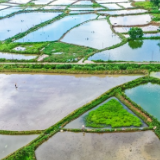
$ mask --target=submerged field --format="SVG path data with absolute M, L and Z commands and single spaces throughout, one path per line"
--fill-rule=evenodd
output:
M 159 10 L 154 5 L 147 2 L 132 2 L 123 0 L 117 1 L 100 1 L 80 0 L 76 1 L 68 0 L 69 1 L 59 0 L 54 1 L 50 0 L 46 1 L 39 0 L 25 1 L 12 1 L 0 3 L 0 23 L 2 27 L 0 28 L 1 35 L 0 39 L 2 43 L 0 41 L 0 52 L 4 52 L 6 54 L 13 54 L 13 58 L 3 55 L 0 56 L 0 61 L 14 61 L 16 60 L 22 62 L 26 61 L 31 62 L 41 61 L 50 62 L 75 62 L 88 60 L 91 61 L 122 61 L 126 62 L 131 61 L 139 61 L 143 62 L 156 61 L 160 61 L 157 50 L 159 43 L 157 39 L 160 39 L 159 29 L 159 15 L 158 17 Z M 144 33 L 144 37 L 141 38 L 138 46 L 135 46 L 127 33 L 131 27 L 139 27 L 143 29 Z M 156 39 L 156 47 L 151 47 L 152 49 L 149 54 L 145 52 L 144 44 L 146 43 L 146 39 Z M 50 45 L 55 45 L 55 48 L 50 48 L 49 52 L 44 52 Z M 63 44 L 67 47 L 78 48 L 75 50 L 66 50 Z M 15 47 L 23 47 L 23 50 L 15 50 Z M 24 56 L 14 56 L 14 53 L 22 54 Z M 60 47 L 56 47 L 57 43 L 62 44 Z M 23 54 L 30 54 L 28 58 Z M 143 51 L 143 56 L 138 54 Z M 32 49 L 29 51 L 29 45 Z M 82 49 L 81 53 L 77 52 Z M 129 48 L 125 45 L 129 44 Z
M 131 1 L 127 0 L 0 0 L 0 102 L 0 159 L 5 160 L 88 160 L 92 159 L 99 160 L 107 159 L 112 160 L 160 160 L 160 109 L 159 105 L 160 87 L 160 13 L 159 4 L 155 4 L 155 2 L 135 0 Z M 131 27 L 138 27 L 142 29 L 143 33 L 143 37 L 134 39 L 128 34 Z

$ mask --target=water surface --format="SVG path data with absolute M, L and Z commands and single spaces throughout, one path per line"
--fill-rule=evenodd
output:
M 135 102 L 139 105 L 146 111 L 150 114 L 157 118 L 160 122 L 160 85 L 148 83 L 148 84 L 138 86 L 134 88 L 126 90 L 125 93 L 131 100 Z
M 90 110 L 85 113 L 76 119 L 67 124 L 64 128 L 69 128 L 69 129 L 73 128 L 74 129 L 76 128 L 81 129 L 82 127 L 83 124 L 85 126 L 85 117 L 92 111 L 96 109 L 106 103 L 112 99 L 116 99 L 121 104 L 125 110 L 126 110 L 130 113 L 137 117 L 133 112 L 120 101 L 116 98 L 114 97 L 112 97 L 108 99 L 102 103 Z M 142 124 L 140 127 L 136 127 L 132 126 L 128 127 L 119 127 L 122 128 L 143 128 L 148 126 L 141 120 Z M 108 127 L 102 127 L 108 129 L 109 129 L 113 128 L 110 126 L 106 126 Z M 94 127 L 84 127 L 87 128 L 92 128 Z M 100 129 L 102 129 L 101 127 Z
M 102 134 L 94 133 L 78 133 L 68 132 L 58 133 L 51 138 L 47 141 L 42 144 L 36 151 L 36 156 L 37 160 L 53 160 L 53 156 L 55 160 L 106 160 L 106 156 L 108 160 L 136 160 L 134 159 L 141 160 L 158 160 L 160 155 L 160 142 L 158 138 L 153 131 L 146 131 L 142 132 L 119 133 L 106 133 Z
M 160 27 L 159 26 L 151 25 L 146 25 L 148 26 L 138 27 L 140 28 L 144 31 L 146 32 L 149 31 L 158 31 L 156 30 Z M 125 33 L 126 32 L 127 33 L 130 29 L 132 27 L 114 27 L 114 30 L 117 32 L 121 33 Z
M 130 4 L 132 3 L 118 3 L 119 5 L 125 8 L 132 8 L 134 7 Z
M 35 3 L 37 5 L 43 4 L 47 4 L 53 0 L 34 0 L 33 3 Z
M 37 57 L 37 55 L 26 54 L 22 54 L 8 53 L 0 52 L 0 58 L 3 58 L 13 60 L 11 59 L 23 60 L 21 59 L 28 60 L 33 59 Z
M 17 12 L 21 10 L 24 10 L 18 7 L 11 7 L 0 11 L 0 17 L 3 17 L 7 15 L 11 14 L 15 12 Z
M 37 135 L 14 135 L 16 136 L 12 135 L 0 135 L 0 159 L 1 159 L 5 157 L 14 152 L 20 148 L 26 145 L 39 136 Z
M 29 2 L 31 0 L 11 0 L 8 2 L 12 3 L 25 4 Z
M 65 36 L 61 41 L 64 42 L 74 44 L 91 47 L 94 48 L 98 49 L 102 49 L 113 45 L 121 42 L 121 40 L 118 36 L 113 33 L 111 29 L 109 24 L 108 24 L 107 20 L 95 20 L 83 24 L 78 27 L 75 28 L 68 32 Z
M 113 3 L 124 2 L 128 2 L 128 0 L 96 0 L 97 2 L 101 4 L 104 3 Z
M 10 7 L 8 6 L 0 5 L 0 10 Z
M 131 25 L 129 26 L 134 25 L 139 25 L 148 24 L 151 20 L 151 16 L 147 14 L 143 15 L 137 15 L 125 16 L 111 17 L 110 19 L 111 23 L 115 25 L 115 26 L 118 25 Z
M 73 4 L 76 5 L 93 5 L 93 2 L 92 2 L 88 0 L 81 0 Z
M 142 9 L 134 9 L 132 10 L 121 10 L 107 11 L 98 11 L 98 13 L 103 14 L 116 15 L 130 14 L 140 13 L 144 13 L 149 11 Z
M 0 27 L 0 40 L 4 40 L 13 36 L 21 32 L 23 32 L 38 24 L 53 18 L 59 15 L 61 13 L 57 13 L 41 12 L 31 12 L 29 13 L 24 13 L 18 14 L 12 17 L 8 18 L 7 18 L 0 20 Z M 34 22 L 33 20 L 34 18 Z M 10 25 L 11 24 L 13 25 Z
M 53 2 L 49 4 L 52 5 L 69 5 L 77 1 L 75 0 L 55 0 L 57 1 L 53 1 Z
M 100 4 L 103 6 L 109 9 L 123 9 L 121 7 L 116 4 Z
M 135 61 L 139 62 L 148 61 L 160 61 L 160 40 L 139 40 L 135 41 L 131 41 L 125 44 L 124 45 L 114 49 L 108 50 L 103 51 L 95 54 L 93 56 L 89 57 L 89 60 L 102 60 L 106 61 L 110 60 L 115 61 Z
M 118 85 L 122 84 L 140 77 L 140 76 L 120 76 L 95 75 L 77 74 L 73 75 L 43 74 L 10 74 L 0 74 L 0 95 L 1 99 L 0 110 L 0 130 L 38 130 L 45 129 L 53 125 L 72 112 L 76 109 L 96 98 L 108 90 Z M 18 88 L 15 88 L 15 83 L 17 84 Z
M 18 42 L 35 42 L 50 41 L 54 41 L 59 39 L 62 35 L 73 27 L 81 23 L 91 19 L 94 19 L 98 16 L 95 14 L 87 14 L 85 15 L 77 15 L 67 16 L 50 24 L 35 31 L 30 33 L 24 37 L 18 40 L 15 41 Z
M 72 11 L 77 11 L 90 10 L 92 11 L 97 10 L 103 10 L 105 8 L 95 7 L 97 8 L 89 7 L 82 7 L 84 8 L 80 7 L 69 7 L 68 9 Z

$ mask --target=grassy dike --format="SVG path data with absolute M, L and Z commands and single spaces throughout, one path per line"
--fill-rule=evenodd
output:
M 154 131 L 159 138 L 160 138 L 160 122 L 155 118 L 142 109 L 141 107 L 136 104 L 132 102 L 126 97 L 124 96 L 123 91 L 127 89 L 135 87 L 139 85 L 148 83 L 149 82 L 153 83 L 160 84 L 160 80 L 156 78 L 148 77 L 150 76 L 145 76 L 129 82 L 118 86 L 111 89 L 103 94 L 99 97 L 92 101 L 86 104 L 80 108 L 74 111 L 60 121 L 54 125 L 50 127 L 41 133 L 40 136 L 24 147 L 18 150 L 9 156 L 3 159 L 8 160 L 35 160 L 36 158 L 34 152 L 34 150 L 44 142 L 61 130 L 63 126 L 64 126 L 68 123 L 77 118 L 84 113 L 89 110 L 95 107 L 107 99 L 111 97 L 115 96 L 120 99 L 122 103 L 127 104 L 128 107 L 132 105 L 136 108 L 136 110 L 131 107 L 130 108 L 130 109 L 146 122 L 149 127 L 147 128 L 142 129 L 145 130 L 153 129 L 153 127 L 156 126 L 156 128 Z M 95 130 L 87 130 L 87 132 L 127 132 L 136 131 L 136 129 L 130 130 L 132 129 L 121 130 L 117 130 L 113 129 L 109 130 L 103 130 L 97 129 Z M 127 102 L 123 100 L 126 99 L 131 102 L 129 103 L 125 103 Z M 76 131 L 74 132 L 80 131 L 75 129 L 71 130 L 72 131 Z M 142 112 L 137 112 L 137 109 L 141 111 Z M 151 120 L 147 119 L 149 117 Z
M 79 65 L 81 64 L 29 64 L 23 63 L 25 64 L 20 64 L 16 63 L 18 64 L 0 64 L 0 72 L 24 72 L 43 73 L 60 73 L 73 74 L 71 73 L 78 74 L 141 74 L 148 75 L 150 71 L 156 71 L 160 69 L 160 65 L 159 64 L 155 65 L 150 65 L 126 64 L 85 64 Z M 152 66 L 156 66 L 156 68 L 154 67 Z

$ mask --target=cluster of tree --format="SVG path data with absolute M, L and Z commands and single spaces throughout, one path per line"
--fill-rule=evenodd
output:
M 130 36 L 131 39 L 135 39 L 140 38 L 143 36 L 143 32 L 141 28 L 135 27 L 131 27 L 133 28 L 130 28 L 129 32 L 128 32 Z
M 160 0 L 151 0 L 151 2 L 152 2 L 157 6 L 159 6 L 160 2 Z

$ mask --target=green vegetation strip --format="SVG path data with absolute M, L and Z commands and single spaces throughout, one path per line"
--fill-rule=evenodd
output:
M 51 137 L 58 132 L 59 132 L 62 127 L 71 121 L 75 119 L 87 111 L 95 107 L 99 104 L 103 102 L 107 99 L 111 97 L 118 95 L 116 94 L 121 94 L 125 89 L 136 87 L 136 86 L 150 82 L 153 83 L 160 84 L 160 80 L 159 79 L 146 76 L 146 77 L 139 78 L 130 82 L 120 85 L 114 88 L 103 94 L 99 97 L 89 103 L 78 109 L 74 111 L 60 121 L 54 125 L 45 130 L 39 137 L 34 140 L 28 145 L 17 151 L 11 155 L 5 158 L 5 160 L 23 160 L 21 159 L 35 160 L 34 150 L 40 145 Z M 148 129 L 152 129 L 155 125 L 157 127 L 153 130 L 160 139 L 160 123 L 157 119 L 150 115 L 139 106 L 137 105 L 134 106 L 140 109 L 143 114 L 139 114 L 139 117 L 143 119 L 145 123 L 149 126 Z M 144 115 L 143 117 L 144 114 L 148 115 L 152 119 L 151 123 Z M 136 111 L 131 108 L 133 111 L 134 112 L 136 113 Z
M 35 134 L 39 134 L 43 132 L 43 130 L 39 130 L 25 131 L 12 131 L 4 130 L 0 130 L 0 134 L 5 135 L 28 135 Z
M 102 65 L 94 64 L 87 64 L 83 65 L 73 64 L 33 64 L 20 64 L 16 63 L 18 64 L 0 64 L 0 72 L 32 72 L 51 73 L 75 73 L 79 74 L 81 73 L 100 74 L 144 74 L 146 75 L 151 71 L 157 71 L 159 68 L 160 70 L 160 64 L 152 65 L 147 65 L 129 64 L 100 64 Z

